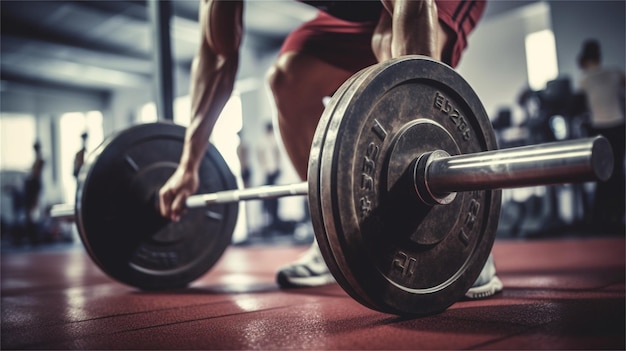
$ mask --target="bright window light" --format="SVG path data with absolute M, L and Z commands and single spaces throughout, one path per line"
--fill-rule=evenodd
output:
M 81 135 L 87 132 L 86 151 L 86 158 L 103 140 L 103 117 L 100 111 L 91 111 L 86 113 L 79 112 L 75 112 L 63 114 L 60 118 L 60 139 L 60 160 L 61 164 L 60 168 L 64 199 L 68 202 L 74 201 L 76 186 L 76 180 L 73 175 L 74 165 L 74 161 L 76 154 L 82 147 L 82 140 Z
M 558 76 L 558 70 L 556 50 L 554 35 L 551 30 L 542 30 L 526 36 L 525 42 L 528 76 L 529 86 L 534 90 L 541 90 L 545 88 L 547 82 L 554 79 Z
M 211 137 L 211 141 L 221 153 L 227 163 L 230 167 L 234 174 L 239 174 L 240 168 L 239 160 L 237 154 L 237 148 L 239 144 L 238 132 L 242 129 L 242 108 L 240 95 L 236 92 L 234 92 L 224 107 L 220 116 L 214 127 Z M 184 126 L 188 126 L 190 122 L 191 100 L 189 95 L 175 98 L 173 107 L 174 109 L 174 123 Z M 140 108 L 138 123 L 149 123 L 158 121 L 155 104 L 151 102 L 144 105 Z
M 156 106 L 155 103 L 151 102 L 142 106 L 139 113 L 138 120 L 139 123 L 150 123 L 157 122 L 158 119 Z
M 103 121 L 103 114 L 99 111 L 90 111 L 85 114 L 85 129 L 88 133 L 87 146 L 87 152 L 92 151 L 99 146 L 102 142 L 104 138 Z
M 184 126 L 188 126 L 190 121 L 191 99 L 189 95 L 179 97 L 175 99 L 173 107 L 174 111 L 174 123 Z
M 0 119 L 0 168 L 4 170 L 10 170 L 29 171 L 35 159 L 33 147 L 36 137 L 36 125 L 34 116 L 30 115 L 14 114 L 1 114 Z M 50 151 L 41 149 L 44 154 Z
M 237 134 L 242 128 L 242 109 L 240 96 L 234 93 L 226 104 L 214 128 L 211 138 L 211 143 L 213 143 L 222 155 L 234 174 L 240 174 L 240 163 L 237 153 L 237 149 L 240 142 Z

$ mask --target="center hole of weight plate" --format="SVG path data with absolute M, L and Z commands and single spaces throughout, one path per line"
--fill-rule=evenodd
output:
M 185 231 L 170 227 L 180 227 L 181 223 L 172 222 L 164 218 L 159 214 L 157 205 L 159 189 L 175 171 L 177 164 L 172 162 L 154 162 L 138 170 L 133 179 L 130 190 L 133 194 L 137 202 L 136 208 L 138 216 L 145 219 L 145 233 L 152 233 L 151 238 L 145 238 L 157 244 L 171 244 L 183 239 Z
M 449 219 L 457 217 L 461 203 L 459 198 L 446 205 L 427 205 L 418 197 L 414 189 L 413 172 L 413 166 L 420 155 L 442 149 L 452 156 L 460 153 L 458 146 L 448 131 L 435 121 L 424 118 L 418 118 L 401 127 L 393 139 L 388 158 L 385 201 L 389 201 L 394 206 L 382 206 L 395 209 L 386 214 L 387 222 L 392 224 L 394 233 L 399 240 L 404 240 L 408 239 L 417 244 L 427 246 L 435 245 L 444 239 L 454 226 L 456 222 Z

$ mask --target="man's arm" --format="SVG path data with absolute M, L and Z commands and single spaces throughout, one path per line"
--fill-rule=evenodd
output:
M 219 115 L 232 93 L 239 60 L 239 47 L 241 42 L 242 28 L 242 1 L 221 1 L 203 0 L 200 9 L 200 23 L 202 31 L 202 37 L 200 47 L 193 61 L 191 72 L 191 121 L 187 131 L 181 165 L 196 171 L 208 144 L 208 139 Z
M 434 0 L 405 1 L 401 0 L 381 0 L 385 9 L 377 26 L 372 41 L 372 46 L 379 61 L 383 61 L 390 58 L 413 54 L 425 55 L 440 60 L 443 46 L 445 42 L 445 34 L 439 25 L 437 7 Z
M 200 7 L 201 42 L 191 67 L 191 120 L 186 132 L 182 155 L 179 166 L 173 175 L 160 190 L 160 207 L 162 215 L 177 221 L 183 211 L 186 198 L 198 189 L 198 168 L 208 145 L 208 141 L 214 126 L 222 110 L 232 93 L 239 62 L 239 48 L 241 43 L 243 28 L 242 18 L 243 1 L 234 1 L 202 0 Z

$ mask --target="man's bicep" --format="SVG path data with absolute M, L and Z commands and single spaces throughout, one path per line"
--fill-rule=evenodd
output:
M 200 10 L 200 23 L 203 33 L 203 39 L 208 46 L 218 55 L 230 56 L 238 52 L 242 37 L 243 29 L 242 12 L 243 14 L 243 1 L 238 1 L 228 0 L 224 1 L 216 0 L 202 0 Z

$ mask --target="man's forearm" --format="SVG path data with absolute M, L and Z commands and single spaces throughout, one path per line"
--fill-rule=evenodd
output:
M 372 40 L 372 49 L 380 62 L 390 58 L 413 54 L 427 55 L 440 61 L 443 36 L 438 22 L 437 6 L 434 0 L 381 0 L 386 11 L 382 14 L 374 33 Z
M 192 68 L 191 104 L 192 102 L 190 124 L 187 129 L 185 139 L 185 145 L 181 159 L 181 165 L 192 170 L 196 170 L 206 149 L 214 126 L 220 114 L 231 95 L 233 90 L 238 63 L 238 57 L 231 57 L 227 60 L 210 58 L 205 55 L 200 55 L 194 61 Z
M 410 0 L 405 1 L 401 0 L 393 1 L 393 12 L 392 16 L 393 32 L 391 47 L 392 56 L 397 57 L 410 54 L 418 54 L 440 59 L 440 53 L 438 49 L 438 19 L 437 8 L 434 0 L 422 0 L 418 1 Z
M 196 170 L 205 151 L 213 128 L 220 114 L 232 93 L 239 62 L 239 49 L 243 28 L 242 19 L 243 3 L 239 1 L 224 1 L 202 0 L 200 10 L 201 42 L 200 47 L 192 65 L 191 74 L 191 120 L 186 132 L 185 143 L 181 160 L 181 166 L 190 170 Z

